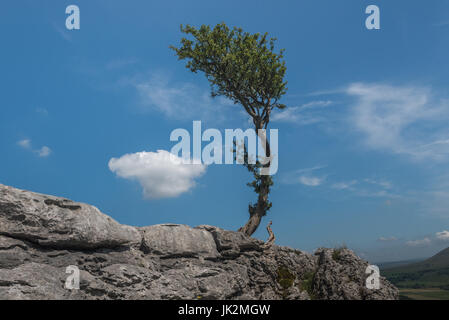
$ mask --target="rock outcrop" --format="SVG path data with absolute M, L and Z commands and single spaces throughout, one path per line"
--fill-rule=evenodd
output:
M 246 236 L 240 233 L 205 225 L 194 228 L 185 225 L 165 224 L 139 228 L 122 225 L 92 206 L 56 197 L 34 193 L 0 185 L 0 299 L 301 299 L 398 299 L 398 290 L 382 277 L 379 290 L 367 289 L 365 285 L 367 264 L 348 249 L 320 249 L 314 254 L 275 245 L 266 248 L 263 242 Z M 76 266 L 80 271 L 80 289 L 66 289 L 67 266 Z

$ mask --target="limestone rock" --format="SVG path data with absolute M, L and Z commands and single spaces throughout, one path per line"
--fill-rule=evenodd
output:
M 368 289 L 366 285 L 366 279 L 369 274 L 365 273 L 369 263 L 360 259 L 350 250 L 344 248 L 340 249 L 332 249 L 320 248 L 315 253 L 318 257 L 317 265 L 313 281 L 313 294 L 318 299 L 347 300 L 386 300 L 397 299 L 399 293 L 396 287 L 389 283 L 384 277 L 380 277 L 380 289 Z
M 246 236 L 241 233 L 204 225 L 193 228 L 185 225 L 165 224 L 139 228 L 121 225 L 92 206 L 56 197 L 34 193 L 0 185 L 0 299 L 236 299 L 398 299 L 398 290 L 382 277 L 380 290 L 367 290 L 365 284 L 367 263 L 356 256 L 352 251 L 344 249 L 335 254 L 334 249 L 319 249 L 315 255 L 295 249 L 274 245 L 266 249 L 263 242 Z M 80 289 L 65 289 L 66 271 L 67 266 L 77 266 L 80 271 Z
M 139 243 L 141 239 L 139 232 L 133 227 L 121 225 L 108 216 L 102 213 L 95 207 L 86 204 L 78 203 L 66 199 L 20 190 L 2 185 L 0 185 L 0 234 L 14 238 L 27 240 L 43 246 L 59 248 L 95 248 L 106 247 L 111 248 L 130 243 Z
M 162 224 L 145 227 L 139 229 L 142 233 L 143 237 L 142 244 L 142 249 L 147 253 L 159 255 L 166 258 L 169 257 L 197 257 L 200 255 L 209 258 L 216 258 L 218 254 L 215 242 L 211 234 L 205 230 L 195 229 L 185 225 L 173 224 Z

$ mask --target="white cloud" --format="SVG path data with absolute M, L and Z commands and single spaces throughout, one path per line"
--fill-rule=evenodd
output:
M 112 70 L 113 69 L 119 69 L 132 65 L 136 64 L 138 61 L 137 59 L 133 58 L 120 58 L 118 59 L 112 60 L 107 63 L 106 65 L 106 69 Z
M 325 101 L 322 100 L 318 101 L 312 101 L 307 103 L 300 106 L 288 107 L 283 110 L 278 110 L 271 115 L 271 121 L 276 122 L 285 122 L 296 123 L 302 125 L 306 125 L 315 123 L 323 121 L 323 117 L 316 113 L 314 109 L 326 107 L 333 104 L 333 102 L 328 100 Z
M 356 83 L 351 85 L 345 90 L 346 94 L 357 99 L 353 107 L 351 120 L 357 130 L 363 133 L 367 145 L 372 148 L 387 150 L 394 153 L 410 155 L 417 158 L 432 158 L 437 160 L 446 159 L 449 152 L 449 146 L 447 142 L 449 133 L 444 125 L 449 118 L 449 101 L 441 99 L 436 99 L 434 94 L 429 88 L 419 87 L 394 86 L 381 84 L 372 84 Z
M 304 185 L 309 186 L 315 187 L 321 185 L 325 181 L 327 177 L 325 176 L 320 177 L 312 175 L 312 172 L 328 167 L 320 165 L 321 166 L 315 166 L 313 167 L 300 169 L 289 173 L 283 176 L 282 182 L 286 184 L 296 184 L 300 183 Z
M 434 146 L 441 145 L 444 147 L 444 146 L 449 144 L 449 139 L 445 139 L 447 140 L 438 140 L 421 146 L 421 148 L 425 148 Z
M 27 139 L 24 139 L 19 141 L 18 140 L 17 144 L 22 147 L 26 149 L 30 149 L 31 147 L 31 140 Z
M 351 180 L 353 181 L 346 182 L 342 182 L 336 183 L 332 185 L 332 188 L 339 190 L 352 189 L 351 187 L 359 182 L 356 180 Z
M 304 185 L 314 187 L 318 186 L 322 184 L 326 178 L 324 177 L 303 176 L 302 176 L 299 177 L 299 182 Z
M 379 186 L 385 189 L 391 189 L 392 187 L 392 186 L 391 182 L 384 180 L 379 180 L 381 181 L 370 179 L 364 179 L 365 182 L 375 185 Z
M 140 152 L 132 154 L 126 154 L 119 158 L 113 158 L 108 162 L 109 169 L 120 177 L 138 181 L 142 187 L 144 196 L 149 199 L 168 198 L 176 197 L 192 189 L 195 185 L 194 179 L 199 177 L 204 174 L 207 166 L 199 164 L 182 163 L 181 159 L 167 151 L 163 150 L 159 150 L 156 152 Z
M 415 240 L 411 240 L 406 242 L 406 245 L 414 247 L 421 246 L 427 246 L 431 244 L 431 240 L 430 239 L 426 237 L 427 238 Z
M 381 237 L 377 240 L 384 242 L 388 242 L 395 241 L 399 240 L 397 238 L 392 236 L 393 237 Z
M 175 84 L 171 83 L 167 77 L 159 75 L 152 75 L 150 79 L 140 80 L 134 80 L 130 82 L 135 87 L 141 98 L 142 105 L 146 108 L 160 112 L 170 118 L 177 119 L 191 119 L 195 117 L 200 119 L 209 118 L 216 120 L 221 120 L 224 116 L 224 112 L 234 105 L 231 101 L 222 97 L 211 98 L 209 91 L 203 90 L 192 84 L 188 83 Z
M 46 108 L 38 107 L 35 111 L 40 114 L 46 116 L 48 115 L 48 110 Z
M 360 196 L 364 197 L 368 197 L 377 198 L 375 197 L 384 198 L 396 198 L 398 199 L 403 197 L 399 194 L 392 193 L 388 192 L 385 190 L 375 191 L 371 191 L 363 189 L 357 191 L 357 195 Z M 385 202 L 386 205 L 391 205 L 391 202 Z
M 320 166 L 316 166 L 308 168 L 300 169 L 295 172 L 297 173 L 305 173 L 314 171 L 322 169 L 328 167 L 325 165 L 318 165 Z
M 447 241 L 445 240 L 449 240 L 449 231 L 448 231 L 445 230 L 441 232 L 437 232 L 436 235 L 437 239 Z
M 38 150 L 34 151 L 41 157 L 46 157 L 50 155 L 51 153 L 51 149 L 49 147 L 45 146 L 44 146 Z
M 53 23 L 53 26 L 55 30 L 64 40 L 69 42 L 73 40 L 72 39 L 70 35 L 68 30 L 65 28 L 60 27 L 59 24 Z
M 438 27 L 440 27 L 449 26 L 449 20 L 445 20 L 447 21 L 443 21 L 433 24 L 433 26 Z
M 27 150 L 29 150 L 35 153 L 40 157 L 47 157 L 51 154 L 51 150 L 49 147 L 45 146 L 35 150 L 34 151 L 32 147 L 31 140 L 29 139 L 24 139 L 17 142 L 18 145 Z

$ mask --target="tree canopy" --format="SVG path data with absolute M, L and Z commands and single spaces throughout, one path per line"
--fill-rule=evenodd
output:
M 211 86 L 211 96 L 225 96 L 237 104 L 241 104 L 254 120 L 259 122 L 260 128 L 265 128 L 269 122 L 271 111 L 276 108 L 282 109 L 286 106 L 278 102 L 287 89 L 287 83 L 284 79 L 286 68 L 283 59 L 284 50 L 274 53 L 275 38 L 268 38 L 268 33 L 262 34 L 257 33 L 253 34 L 244 31 L 240 28 L 235 27 L 231 29 L 223 23 L 217 25 L 212 29 L 207 25 L 203 25 L 198 29 L 189 25 L 181 26 L 181 32 L 193 36 L 193 40 L 182 37 L 180 48 L 172 47 L 180 60 L 188 60 L 186 67 L 196 74 L 199 70 L 204 72 Z

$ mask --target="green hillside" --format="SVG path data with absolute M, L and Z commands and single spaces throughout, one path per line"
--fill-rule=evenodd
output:
M 449 248 L 446 248 L 434 256 L 424 261 L 413 263 L 408 265 L 395 267 L 382 270 L 382 275 L 399 288 L 401 292 L 402 298 L 417 299 L 449 299 Z
M 426 258 L 422 258 L 420 259 L 406 260 L 390 262 L 386 262 L 374 263 L 376 265 L 381 269 L 379 270 L 385 270 L 408 265 L 412 264 L 426 260 Z

